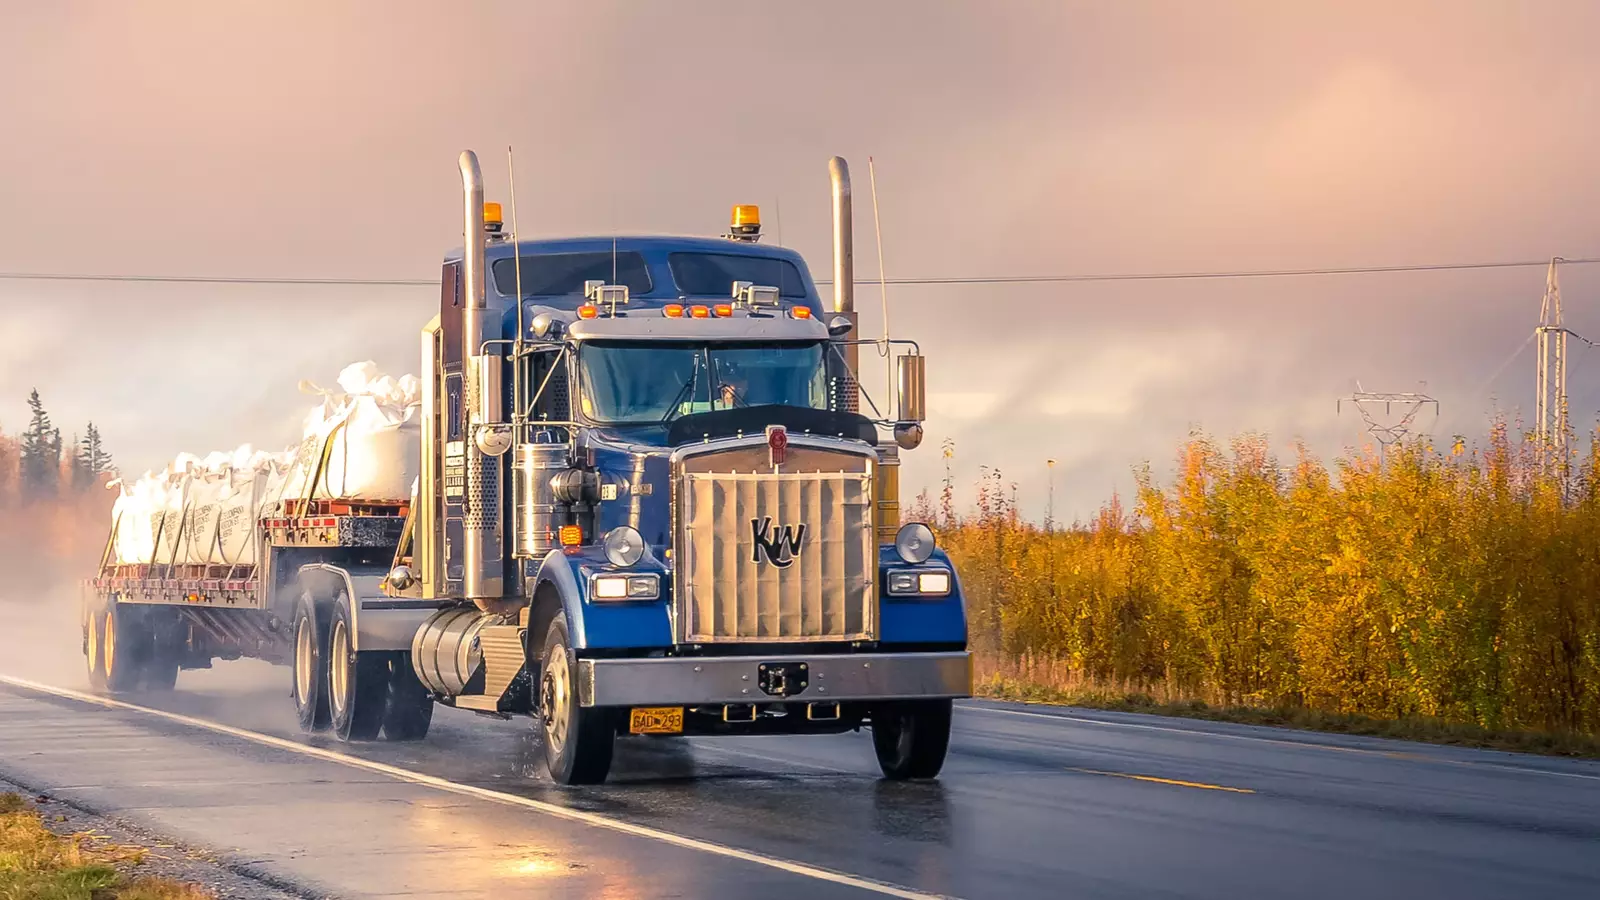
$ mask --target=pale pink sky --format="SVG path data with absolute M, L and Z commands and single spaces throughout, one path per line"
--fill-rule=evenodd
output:
M 643 231 L 719 234 L 731 203 L 754 201 L 822 276 L 828 268 L 826 158 L 845 154 L 866 199 L 866 156 L 877 158 L 887 271 L 896 276 L 1251 269 L 1600 255 L 1600 56 L 1600 6 L 1588 2 L 1291 3 L 718 3 L 426 4 L 0 3 L 0 271 L 428 278 L 458 235 L 455 154 L 471 146 L 484 158 L 492 194 L 504 199 L 504 146 L 516 145 L 524 233 Z M 1253 428 L 1330 453 L 1359 438 L 1358 419 L 1333 407 L 1358 377 L 1368 389 L 1426 389 L 1444 403 L 1434 433 L 1480 432 L 1493 394 L 1507 407 L 1531 405 L 1531 352 L 1485 384 L 1536 323 L 1544 271 L 1529 270 L 1194 282 L 890 288 L 894 327 L 929 353 L 933 414 L 926 446 L 906 459 L 910 485 L 938 479 L 940 440 L 953 436 L 963 483 L 988 463 L 1021 482 L 1028 514 L 1041 513 L 1045 457 L 1057 457 L 1057 502 L 1066 513 L 1087 514 L 1145 458 L 1162 467 L 1193 422 L 1221 436 Z M 301 377 L 330 383 L 342 363 L 370 357 L 394 370 L 414 370 L 414 336 L 436 297 L 427 289 L 0 283 L 0 425 L 16 428 L 35 385 L 66 430 L 93 416 L 126 469 L 156 467 L 173 452 L 291 441 Z M 1600 265 L 1564 270 L 1569 323 L 1600 335 Z M 1575 350 L 1573 414 L 1592 417 L 1600 369 Z M 857 214 L 859 276 L 876 275 L 869 205 Z M 877 290 L 861 287 L 868 331 L 877 329 Z

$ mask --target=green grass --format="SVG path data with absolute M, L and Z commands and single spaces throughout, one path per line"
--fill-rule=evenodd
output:
M 125 877 L 119 869 L 138 864 L 145 857 L 142 850 L 107 845 L 94 847 L 85 835 L 59 836 L 45 828 L 39 814 L 19 794 L 0 794 L 0 900 L 201 900 L 210 896 L 194 887 L 165 879 Z
M 1382 719 L 1359 715 L 1330 713 L 1301 708 L 1270 708 L 1210 704 L 1200 700 L 1159 698 L 1146 693 L 1095 686 L 1054 687 L 1030 680 L 992 673 L 979 677 L 974 685 L 975 695 L 994 699 L 1159 715 L 1213 721 L 1292 728 L 1311 731 L 1379 737 L 1440 744 L 1600 760 L 1600 739 L 1587 735 L 1489 729 L 1428 718 Z

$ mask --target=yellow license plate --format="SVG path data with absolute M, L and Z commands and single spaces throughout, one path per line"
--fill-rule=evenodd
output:
M 674 734 L 683 732 L 683 719 L 684 711 L 682 707 L 660 707 L 656 708 L 633 708 L 630 713 L 630 732 L 636 734 Z

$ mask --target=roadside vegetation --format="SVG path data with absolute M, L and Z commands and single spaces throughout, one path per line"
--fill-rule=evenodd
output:
M 94 843 L 86 835 L 60 836 L 46 828 L 39 814 L 23 798 L 14 793 L 0 794 L 0 900 L 204 900 L 212 896 L 200 889 L 165 879 L 129 876 L 123 873 L 144 861 L 144 850 Z
M 1173 483 L 1159 484 L 1143 469 L 1130 509 L 1114 497 L 1091 522 L 1051 530 L 1022 521 L 1000 472 L 985 471 L 972 513 L 953 511 L 948 477 L 942 498 L 919 497 L 912 514 L 934 521 L 968 592 L 981 691 L 996 696 L 1571 754 L 1598 755 L 1600 731 L 1600 441 L 1564 471 L 1546 469 L 1531 441 L 1514 437 L 1502 422 L 1481 449 L 1459 443 L 1443 454 L 1420 442 L 1390 448 L 1387 461 L 1352 453 L 1328 468 L 1302 450 L 1287 463 L 1274 457 L 1265 438 L 1247 435 L 1226 446 L 1197 434 L 1181 449 Z

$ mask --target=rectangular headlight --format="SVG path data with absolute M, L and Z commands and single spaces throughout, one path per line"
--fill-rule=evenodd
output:
M 948 569 L 937 569 L 933 570 L 898 570 L 887 573 L 887 593 L 893 597 L 944 596 L 950 594 L 952 587 L 952 575 Z
M 660 575 L 653 574 L 615 574 L 597 575 L 593 578 L 591 599 L 598 601 L 633 601 L 658 599 L 660 595 Z

